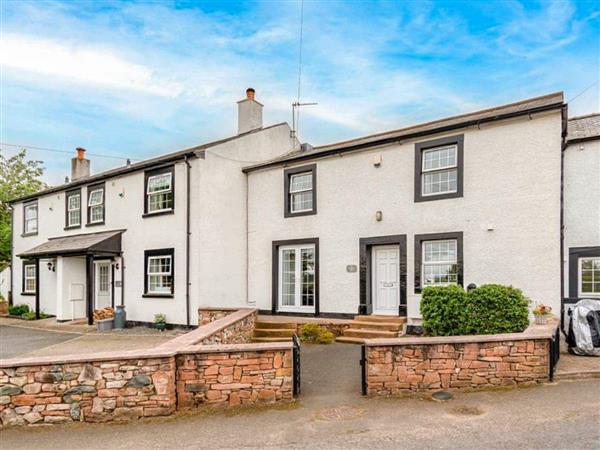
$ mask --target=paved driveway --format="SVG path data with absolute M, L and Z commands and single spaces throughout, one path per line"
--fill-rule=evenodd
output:
M 0 359 L 10 358 L 58 344 L 80 337 L 81 335 L 77 333 L 69 333 L 49 331 L 9 326 L 0 325 Z
M 273 448 L 315 449 L 420 448 L 501 449 L 531 448 L 600 450 L 600 380 L 556 383 L 529 389 L 457 394 L 453 400 L 443 403 L 417 398 L 367 399 L 360 395 L 359 346 L 335 344 L 330 346 L 302 346 L 303 394 L 296 405 L 264 409 L 258 408 L 236 411 L 203 411 L 124 424 L 79 424 L 1 431 L 1 448 L 20 449 L 55 448 L 66 449 L 129 449 L 133 447 L 148 449 L 222 449 L 256 449 Z

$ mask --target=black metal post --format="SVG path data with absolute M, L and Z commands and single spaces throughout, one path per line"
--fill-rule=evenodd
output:
M 94 272 L 93 255 L 86 255 L 86 312 L 88 321 L 88 325 L 93 325 L 93 310 L 94 288 Z
M 36 320 L 40 320 L 40 276 L 39 269 L 40 265 L 39 262 L 39 258 L 36 258 L 35 261 L 35 314 Z

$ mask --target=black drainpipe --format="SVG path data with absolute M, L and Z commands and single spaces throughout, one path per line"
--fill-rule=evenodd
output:
M 13 283 L 14 271 L 16 267 L 14 263 L 15 259 L 14 248 L 14 206 L 10 204 L 11 214 L 11 236 L 10 253 L 11 257 L 10 266 L 10 283 L 8 297 L 7 302 L 8 300 L 9 307 L 13 305 L 14 288 Z
M 564 267 L 565 264 L 564 259 L 564 163 L 567 146 L 568 122 L 568 105 L 564 104 L 561 110 L 562 125 L 561 142 L 561 161 L 560 184 L 560 265 L 561 263 L 560 272 L 560 305 L 560 327 L 562 332 L 566 335 L 564 324 L 564 314 L 565 310 L 564 305 L 564 290 L 565 286 Z
M 191 166 L 188 160 L 188 156 L 185 156 L 186 172 L 186 187 L 187 191 L 186 200 L 186 322 L 187 326 L 190 326 L 190 210 L 191 206 L 190 195 L 190 188 Z

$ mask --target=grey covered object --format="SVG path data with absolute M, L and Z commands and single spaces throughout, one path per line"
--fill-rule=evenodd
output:
M 576 303 L 570 314 L 571 315 L 567 339 L 570 351 L 576 355 L 600 356 L 600 300 L 588 299 L 582 299 Z

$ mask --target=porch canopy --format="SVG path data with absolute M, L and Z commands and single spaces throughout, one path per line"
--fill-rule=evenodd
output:
M 36 284 L 35 301 L 36 319 L 40 317 L 40 294 L 39 271 L 39 260 L 61 256 L 64 257 L 85 256 L 86 260 L 86 312 L 88 323 L 92 325 L 93 319 L 94 272 L 93 257 L 117 256 L 121 254 L 121 235 L 126 230 L 114 230 L 103 232 L 82 234 L 49 238 L 46 242 L 39 245 L 17 255 L 22 259 L 35 260 L 35 269 Z

